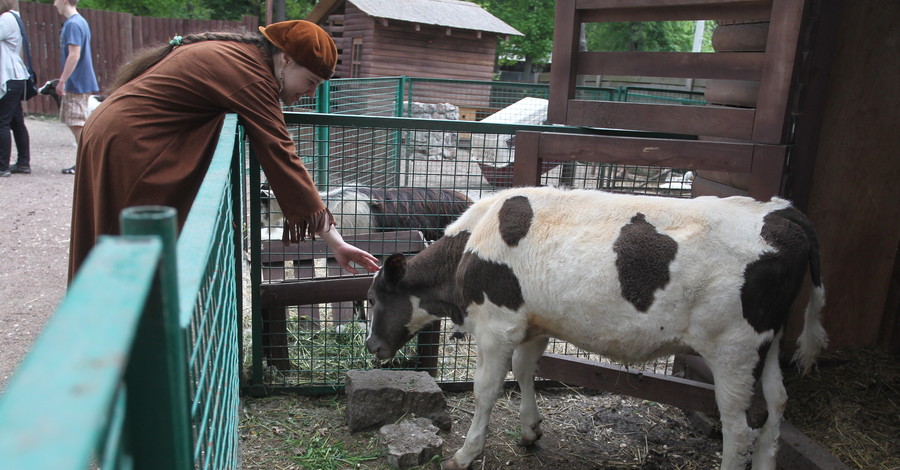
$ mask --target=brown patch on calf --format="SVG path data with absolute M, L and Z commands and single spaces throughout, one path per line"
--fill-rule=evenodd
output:
M 647 222 L 644 214 L 639 213 L 631 219 L 630 223 L 623 226 L 613 246 L 613 250 L 617 255 L 616 264 L 623 297 L 639 311 L 646 312 L 653 303 L 655 291 L 664 288 L 670 280 L 669 264 L 674 260 L 678 247 L 677 243 L 669 236 L 659 233 L 653 225 Z
M 523 196 L 514 196 L 504 201 L 498 214 L 499 224 L 499 230 L 502 240 L 509 246 L 514 247 L 518 245 L 519 241 L 528 234 L 534 215 L 534 213 L 527 198 Z
M 779 331 L 787 320 L 791 305 L 797 295 L 806 272 L 810 248 L 807 231 L 792 219 L 794 208 L 782 210 L 766 214 L 760 235 L 775 251 L 763 254 L 759 259 L 747 265 L 744 275 L 745 279 L 741 291 L 741 299 L 744 317 L 757 333 L 773 330 Z
M 481 304 L 485 303 L 485 298 L 496 305 L 514 310 L 518 309 L 524 304 L 524 300 L 519 282 L 511 268 L 507 265 L 481 259 L 477 254 L 468 252 L 463 255 L 458 273 L 458 283 L 460 287 L 463 307 L 472 303 Z

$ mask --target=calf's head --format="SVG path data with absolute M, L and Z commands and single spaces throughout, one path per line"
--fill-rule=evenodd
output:
M 368 292 L 370 331 L 366 344 L 367 350 L 381 360 L 389 359 L 423 327 L 438 318 L 420 307 L 421 298 L 414 294 L 414 290 L 407 277 L 406 260 L 403 254 L 394 254 L 384 262 L 382 268 L 375 276 Z

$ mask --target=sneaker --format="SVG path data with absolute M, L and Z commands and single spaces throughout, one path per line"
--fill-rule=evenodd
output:
M 61 170 L 61 173 L 64 174 L 69 174 L 74 175 L 75 173 L 75 168 L 77 168 L 73 165 L 72 167 L 66 168 Z
M 30 174 L 31 170 L 29 166 L 20 166 L 16 164 L 14 164 L 10 166 L 10 172 L 13 174 Z
M 0 172 L 0 177 L 9 177 L 11 176 L 11 172 L 8 170 Z

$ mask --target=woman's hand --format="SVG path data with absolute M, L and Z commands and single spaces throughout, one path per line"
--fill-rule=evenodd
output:
M 369 272 L 375 272 L 380 269 L 377 258 L 365 251 L 347 243 L 342 241 L 340 246 L 332 249 L 339 264 L 346 270 L 354 274 L 358 274 L 358 270 L 353 267 L 350 263 L 351 262 L 363 267 Z
M 350 264 L 352 262 L 364 268 L 369 272 L 375 272 L 380 269 L 377 258 L 369 253 L 345 242 L 339 233 L 336 227 L 331 226 L 327 229 L 317 234 L 324 239 L 334 254 L 336 259 L 342 268 L 353 274 L 357 274 L 360 272 Z

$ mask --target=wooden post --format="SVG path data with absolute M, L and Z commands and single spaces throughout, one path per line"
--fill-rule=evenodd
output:
M 551 80 L 549 94 L 548 120 L 550 123 L 565 124 L 567 119 L 568 100 L 575 98 L 576 71 L 577 67 L 577 56 L 579 51 L 581 23 L 577 13 L 575 0 L 557 0 L 556 4 L 553 45 L 553 66 L 551 70 Z

